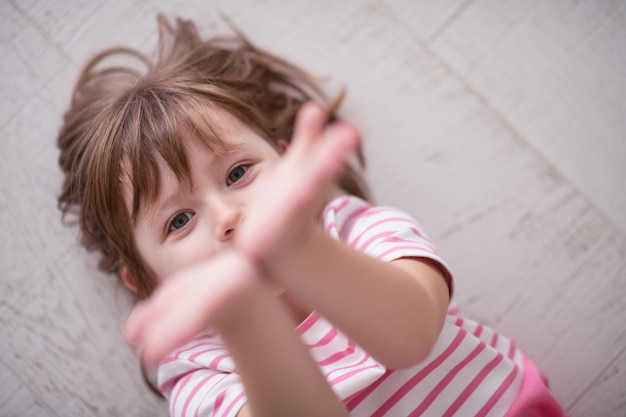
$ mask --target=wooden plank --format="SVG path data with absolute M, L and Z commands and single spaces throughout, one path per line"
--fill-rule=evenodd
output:
M 77 288 L 67 287 L 59 276 L 72 270 L 65 267 L 50 271 L 48 275 L 40 278 L 45 282 L 39 293 L 33 293 L 29 302 L 15 298 L 4 300 L 0 306 L 0 349 L 3 353 L 3 360 L 12 371 L 29 383 L 29 387 L 36 399 L 60 415 L 88 415 L 99 416 L 122 415 L 166 415 L 166 403 L 156 399 L 144 386 L 140 378 L 137 358 L 125 345 L 119 333 L 119 321 L 114 320 L 104 308 L 110 309 L 115 306 L 115 300 L 94 292 L 80 292 Z
M 626 196 L 622 182 L 626 175 L 626 104 L 622 97 L 626 87 L 626 53 L 624 47 L 626 43 L 626 3 L 614 0 L 591 2 L 568 1 L 554 2 L 528 2 L 479 0 L 472 3 L 457 20 L 432 43 L 433 50 L 505 119 L 561 173 L 588 197 L 613 222 L 626 232 Z
M 38 396 L 34 395 L 27 385 L 21 380 L 6 366 L 4 362 L 0 362 L 0 415 L 7 417 L 23 417 L 58 416 L 42 402 Z
M 409 27 L 412 34 L 417 35 L 424 39 L 429 39 L 436 36 L 442 30 L 453 20 L 457 14 L 463 11 L 467 4 L 471 3 L 471 0 L 445 0 L 434 2 L 427 0 L 382 0 L 375 3 L 382 5 L 388 9 L 392 16 L 391 22 Z
M 62 68 L 64 61 L 52 44 L 35 29 L 22 14 L 11 2 L 5 1 L 0 3 L 0 13 L 2 25 L 0 31 L 0 52 L 4 58 L 0 62 L 0 89 L 3 94 L 3 99 L 0 103 L 0 126 L 4 126 L 27 105 L 29 99 L 38 93 L 37 91 L 47 85 L 51 78 Z
M 572 416 L 599 416 L 603 415 L 612 416 L 621 416 L 626 415 L 626 385 L 623 384 L 626 379 L 625 371 L 626 357 L 626 349 L 622 352 L 605 371 L 600 377 L 590 383 L 589 389 L 584 394 L 572 407 Z M 605 407 L 608 403 L 609 407 Z

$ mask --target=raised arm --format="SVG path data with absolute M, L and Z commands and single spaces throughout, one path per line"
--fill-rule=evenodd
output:
M 266 280 L 260 277 L 255 264 L 239 251 L 232 250 L 222 253 L 210 262 L 201 263 L 167 280 L 148 301 L 137 306 L 126 322 L 126 336 L 129 342 L 137 346 L 146 362 L 153 363 L 173 349 L 178 342 L 209 325 L 219 333 L 235 362 L 249 401 L 239 412 L 239 417 L 254 416 L 347 416 L 347 412 L 328 384 L 294 330 L 295 325 L 284 305 L 273 293 Z
M 306 242 L 287 253 L 278 261 L 268 260 L 268 270 L 286 289 L 296 301 L 313 308 L 336 325 L 386 367 L 394 369 L 414 365 L 425 359 L 434 345 L 442 328 L 448 305 L 448 287 L 441 271 L 434 262 L 423 258 L 405 258 L 386 263 L 365 255 L 330 237 L 319 227 L 312 227 Z
M 336 157 L 357 144 L 358 132 L 347 123 L 339 123 L 324 129 L 324 116 L 322 110 L 314 105 L 307 105 L 301 111 L 295 125 L 295 136 L 282 164 L 264 179 L 279 193 L 275 198 L 266 201 L 248 217 L 237 238 L 237 244 L 261 262 L 268 273 L 300 304 L 316 310 L 336 325 L 383 364 L 391 368 L 404 367 L 418 363 L 425 358 L 432 348 L 441 330 L 448 306 L 449 290 L 441 270 L 435 262 L 420 258 L 407 258 L 388 263 L 371 258 L 330 237 L 314 222 L 332 190 L 332 184 L 342 159 Z

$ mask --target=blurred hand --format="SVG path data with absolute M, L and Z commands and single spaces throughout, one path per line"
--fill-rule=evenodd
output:
M 289 147 L 280 162 L 269 171 L 259 178 L 258 195 L 255 199 L 254 206 L 249 208 L 246 218 L 236 236 L 236 245 L 261 263 L 269 257 L 279 257 L 306 237 L 307 228 L 312 226 L 329 196 L 336 179 L 343 169 L 345 160 L 357 147 L 361 138 L 356 128 L 346 122 L 337 122 L 326 128 L 326 116 L 322 107 L 310 101 L 304 105 L 299 112 L 294 127 L 294 136 Z
M 302 242 L 328 197 L 337 176 L 343 168 L 346 157 L 359 145 L 359 135 L 355 128 L 343 121 L 325 128 L 325 111 L 317 104 L 307 102 L 298 114 L 291 144 L 281 160 L 268 172 L 258 179 L 257 195 L 236 235 L 234 249 L 224 250 L 207 260 L 167 278 L 147 300 L 141 301 L 133 310 L 126 321 L 125 336 L 129 343 L 137 347 L 146 363 L 155 363 L 170 351 L 209 326 L 218 327 L 234 324 L 239 314 L 247 308 L 246 301 L 257 285 L 267 285 L 270 277 L 263 276 L 260 267 L 271 256 L 275 261 Z

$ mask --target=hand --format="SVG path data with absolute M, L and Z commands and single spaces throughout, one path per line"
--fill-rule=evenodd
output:
M 126 321 L 124 334 L 128 342 L 138 348 L 143 361 L 150 364 L 155 363 L 172 350 L 210 325 L 218 328 L 236 321 L 238 315 L 246 308 L 247 298 L 254 289 L 256 284 L 262 284 L 254 264 L 241 251 L 227 250 L 205 262 L 200 263 L 165 280 L 149 298 L 138 303 L 129 316 Z
M 250 210 L 236 236 L 235 249 L 219 253 L 215 256 L 165 280 L 150 298 L 137 304 L 126 321 L 125 334 L 128 342 L 139 349 L 145 362 L 153 363 L 189 338 L 210 326 L 216 327 L 231 324 L 246 306 L 245 300 L 261 280 L 257 262 L 262 262 L 274 254 L 281 256 L 305 237 L 307 228 L 312 226 L 315 217 L 327 198 L 337 175 L 341 172 L 346 156 L 358 146 L 359 136 L 355 128 L 346 123 L 336 123 L 325 130 L 325 113 L 318 104 L 306 103 L 298 114 L 290 147 L 274 168 L 259 179 L 258 197 Z
M 326 118 L 324 110 L 316 103 L 310 102 L 303 105 L 297 116 L 294 128 L 294 136 L 288 149 L 280 162 L 270 171 L 259 178 L 258 194 L 254 206 L 250 208 L 243 223 L 236 236 L 236 245 L 258 261 L 262 263 L 274 254 L 281 256 L 305 237 L 306 228 L 313 225 L 316 217 L 328 198 L 336 177 L 340 174 L 347 156 L 358 147 L 360 136 L 358 132 L 352 125 L 345 122 L 337 122 L 325 129 Z

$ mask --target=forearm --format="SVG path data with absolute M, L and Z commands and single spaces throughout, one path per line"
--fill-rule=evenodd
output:
M 347 412 L 330 387 L 294 330 L 295 325 L 285 307 L 266 284 L 260 281 L 255 284 L 245 311 L 237 316 L 236 321 L 231 320 L 217 329 L 232 355 L 244 385 L 249 403 L 240 415 L 265 416 L 347 416 Z
M 440 271 L 429 263 L 410 260 L 402 260 L 391 263 L 379 261 L 353 249 L 331 238 L 320 227 L 313 227 L 306 240 L 276 261 L 268 260 L 268 268 L 272 274 L 296 301 L 316 310 L 336 325 L 383 364 L 391 368 L 405 367 L 419 362 L 427 356 L 439 335 L 447 309 L 448 291 L 445 281 Z
M 238 250 L 227 250 L 213 258 L 195 265 L 166 280 L 150 298 L 138 304 L 127 320 L 125 334 L 128 341 L 140 350 L 145 361 L 153 364 L 181 343 L 209 326 L 220 334 L 236 364 L 237 373 L 241 376 L 249 402 L 242 410 L 240 416 L 346 416 L 347 412 L 328 384 L 295 331 L 295 324 L 283 303 L 274 293 L 255 264 Z

